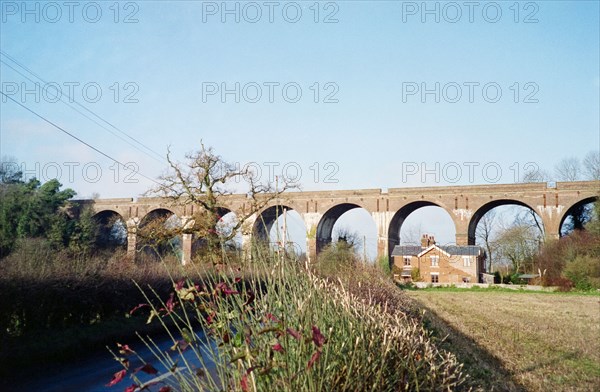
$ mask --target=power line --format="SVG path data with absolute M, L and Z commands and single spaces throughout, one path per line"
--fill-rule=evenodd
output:
M 105 157 L 120 165 L 125 169 L 130 170 L 126 165 L 104 152 L 81 139 L 58 125 L 54 123 L 45 117 L 24 105 L 6 94 L 2 91 L 0 91 L 0 94 L 4 95 L 7 98 L 36 116 L 69 136 Z M 140 172 L 136 172 L 141 176 L 161 186 L 161 184 L 149 177 Z
M 162 163 L 166 163 L 166 162 L 162 155 L 150 148 L 140 141 L 102 117 L 81 104 L 67 93 L 61 92 L 60 100 L 72 109 L 120 139 L 127 143 L 141 152 Z M 90 114 L 125 136 L 153 154 L 154 156 L 149 154 L 121 137 L 103 125 L 99 123 L 72 106 L 70 103 L 64 101 L 62 97 L 63 94 L 72 102 Z M 44 84 L 49 84 L 44 79 L 33 71 L 5 52 L 0 49 L 0 53 L 14 63 L 19 67 L 35 77 Z M 33 80 L 17 70 L 13 67 L 1 59 L 0 61 L 4 64 L 25 78 L 35 83 Z M 160 160 L 156 158 L 158 156 Z
M 153 156 L 142 150 L 138 147 L 125 139 L 123 137 L 112 131 L 105 126 L 79 110 L 71 105 L 71 104 L 63 100 L 62 96 L 58 98 L 61 100 L 61 101 L 72 109 L 102 128 L 121 140 L 128 144 L 137 150 L 155 160 L 160 163 L 164 163 L 164 161 L 160 160 Z M 31 82 L 36 83 L 36 82 L 13 67 L 7 63 L 0 59 L 0 63 L 4 64 Z

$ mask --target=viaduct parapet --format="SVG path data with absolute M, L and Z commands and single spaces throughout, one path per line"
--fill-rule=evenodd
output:
M 368 189 L 328 191 L 286 192 L 252 217 L 253 233 L 243 236 L 245 242 L 251 240 L 252 236 L 264 236 L 283 210 L 294 210 L 301 216 L 306 229 L 308 258 L 313 258 L 324 246 L 332 241 L 333 226 L 339 217 L 349 210 L 363 208 L 370 213 L 376 225 L 378 238 L 377 252 L 379 257 L 389 256 L 393 247 L 399 243 L 400 230 L 405 219 L 413 212 L 425 206 L 439 206 L 449 214 L 456 228 L 456 245 L 475 244 L 475 232 L 479 221 L 490 209 L 504 205 L 518 205 L 530 208 L 541 218 L 546 238 L 558 238 L 562 224 L 576 207 L 596 200 L 600 194 L 600 181 L 580 181 L 576 182 L 558 182 L 553 186 L 543 183 L 527 183 L 488 185 L 419 187 L 413 188 Z M 171 205 L 166 199 L 154 198 L 122 198 L 112 199 L 80 200 L 79 203 L 91 205 L 98 217 L 117 216 L 126 223 L 127 229 L 128 252 L 131 257 L 135 255 L 137 240 L 136 232 L 141 223 L 150 219 L 161 211 L 174 214 L 184 221 L 191 218 L 198 206 L 188 205 Z M 223 210 L 234 212 L 249 208 L 249 203 L 245 195 L 229 195 L 223 199 Z M 191 259 L 192 239 L 190 234 L 182 234 L 183 263 Z

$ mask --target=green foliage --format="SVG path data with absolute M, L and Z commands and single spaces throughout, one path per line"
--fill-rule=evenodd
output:
M 564 270 L 564 275 L 573 282 L 576 289 L 584 291 L 595 289 L 600 289 L 600 260 L 588 255 L 579 255 L 573 261 L 568 262 Z
M 74 252 L 83 252 L 87 253 L 93 249 L 97 238 L 99 229 L 98 224 L 94 218 L 94 214 L 92 208 L 84 208 L 80 214 L 77 220 L 71 220 L 67 233 L 69 249 Z
M 576 230 L 559 240 L 547 242 L 542 249 L 539 255 L 535 258 L 534 262 L 543 273 L 543 284 L 549 286 L 559 286 L 565 290 L 573 286 L 579 290 L 589 290 L 595 288 L 600 288 L 600 234 L 598 230 L 600 209 L 597 202 L 594 209 L 594 218 L 585 226 L 586 230 Z
M 26 182 L 22 181 L 20 172 L 7 173 L 5 169 L 0 175 L 0 237 L 0 256 L 5 256 L 13 250 L 18 239 L 29 238 L 45 238 L 56 248 L 69 247 L 72 243 L 76 250 L 88 249 L 93 240 L 94 230 L 91 226 L 93 220 L 89 212 L 82 213 L 82 220 L 76 221 L 68 216 L 68 202 L 76 193 L 71 189 L 60 190 L 61 186 L 59 181 L 54 179 L 42 184 L 37 179 L 32 179 Z
M 413 268 L 411 271 L 411 278 L 413 282 L 420 282 L 422 279 L 420 273 L 420 269 L 418 268 Z
M 593 208 L 591 210 L 591 220 L 585 225 L 585 229 L 589 231 L 592 235 L 600 236 L 600 198 L 593 204 Z
M 392 270 L 388 257 L 384 256 L 377 258 L 377 265 L 382 273 L 386 276 L 392 276 Z
M 322 273 L 327 274 L 334 274 L 342 270 L 352 269 L 355 264 L 359 263 L 359 259 L 355 252 L 353 245 L 345 241 L 339 241 L 330 244 L 318 254 L 318 258 L 319 268 Z
M 510 283 L 518 285 L 523 285 L 527 284 L 527 280 L 520 278 L 521 273 L 513 273 L 508 277 L 510 282 Z

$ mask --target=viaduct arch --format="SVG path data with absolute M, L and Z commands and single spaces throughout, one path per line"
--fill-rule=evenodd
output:
M 264 237 L 277 218 L 285 209 L 294 210 L 303 218 L 307 234 L 307 255 L 310 261 L 331 240 L 333 225 L 342 214 L 354 208 L 363 208 L 370 213 L 376 225 L 378 238 L 377 251 L 379 257 L 388 257 L 397 243 L 401 225 L 409 214 L 424 206 L 439 206 L 448 212 L 456 228 L 456 244 L 461 245 L 473 244 L 476 226 L 483 215 L 492 208 L 507 204 L 526 206 L 536 212 L 541 219 L 546 238 L 559 238 L 561 224 L 576 206 L 597 200 L 600 195 L 600 181 L 580 181 L 575 182 L 559 182 L 552 186 L 545 183 L 529 183 L 488 185 L 427 187 L 328 191 L 293 192 L 283 194 L 254 216 L 251 223 L 253 228 L 252 233 L 243 235 L 243 242 L 249 243 L 253 236 Z M 80 205 L 90 205 L 98 215 L 108 210 L 120 215 L 126 223 L 128 255 L 135 257 L 137 229 L 144 218 L 154 210 L 165 209 L 178 216 L 184 225 L 191 220 L 195 210 L 201 207 L 192 205 L 169 205 L 167 200 L 159 198 L 78 200 Z M 229 195 L 224 200 L 223 213 L 246 210 L 248 203 L 246 195 Z M 182 263 L 191 260 L 192 244 L 191 234 L 182 234 Z

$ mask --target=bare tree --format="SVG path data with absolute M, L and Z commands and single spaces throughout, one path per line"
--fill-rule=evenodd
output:
M 225 161 L 222 157 L 214 153 L 212 148 L 208 148 L 201 142 L 200 150 L 185 154 L 186 162 L 182 164 L 172 160 L 170 148 L 166 157 L 170 167 L 166 174 L 159 177 L 157 185 L 147 191 L 146 195 L 162 197 L 177 205 L 193 205 L 200 206 L 191 220 L 182 223 L 181 227 L 172 229 L 181 233 L 194 234 L 203 239 L 207 245 L 209 250 L 217 249 L 234 238 L 239 230 L 246 228 L 247 224 L 256 213 L 265 207 L 282 193 L 296 185 L 283 182 L 277 186 L 271 183 L 261 183 L 257 181 L 253 172 L 248 169 L 240 169 L 233 164 Z M 218 225 L 224 211 L 229 210 L 226 196 L 233 194 L 228 188 L 230 182 L 241 179 L 245 180 L 249 188 L 247 194 L 249 207 L 241 211 L 235 211 L 237 219 L 228 230 L 224 230 Z
M 533 257 L 537 252 L 539 247 L 538 236 L 533 227 L 526 225 L 514 225 L 502 231 L 495 242 L 497 247 L 497 262 L 511 262 L 514 272 L 521 272 L 534 268 L 529 263 L 533 261 Z
M 420 245 L 421 238 L 423 234 L 422 224 L 414 224 L 403 228 L 402 233 L 401 243 L 405 245 Z
M 16 158 L 8 156 L 3 156 L 0 161 L 0 184 L 11 184 L 21 182 L 23 179 L 23 174 L 17 162 Z
M 347 227 L 341 227 L 336 229 L 336 234 L 335 232 L 334 237 L 338 243 L 342 244 L 342 243 L 353 249 L 355 252 L 359 251 L 362 247 L 362 239 L 358 232 L 354 231 Z
M 600 180 L 600 151 L 596 150 L 594 151 L 590 151 L 585 157 L 583 161 L 583 168 L 585 175 L 586 179 L 591 180 Z
M 536 169 L 531 169 L 523 173 L 523 174 L 521 182 L 526 183 L 541 182 L 545 182 L 549 181 L 550 177 L 550 176 L 546 170 L 538 168 L 534 168 Z
M 496 217 L 496 213 L 494 210 L 490 210 L 479 220 L 476 231 L 476 239 L 485 247 L 487 254 L 487 260 L 488 264 L 486 271 L 491 272 L 496 249 L 496 244 L 494 241 L 494 235 L 497 231 Z
M 580 163 L 578 159 L 573 157 L 562 159 L 555 167 L 555 175 L 557 181 L 578 181 L 581 177 L 581 167 Z
M 544 233 L 543 224 L 538 214 L 532 209 L 527 207 L 523 208 L 514 206 L 520 210 L 516 213 L 516 217 L 514 222 L 514 226 L 522 226 L 531 228 L 531 233 L 540 243 L 544 241 Z

